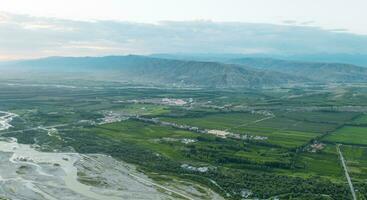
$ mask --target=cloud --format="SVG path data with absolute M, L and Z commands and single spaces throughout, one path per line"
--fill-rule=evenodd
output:
M 4 14 L 0 12 L 0 23 L 5 23 L 8 19 L 7 15 Z
M 258 53 L 291 54 L 328 53 L 359 53 L 363 54 L 367 53 L 367 36 L 350 34 L 340 30 L 325 30 L 317 27 L 307 26 L 313 22 L 304 22 L 305 26 L 290 21 L 290 25 L 281 25 L 227 22 L 223 23 L 208 21 L 183 21 L 179 22 L 167 21 L 154 24 L 135 23 L 114 21 L 80 21 L 66 20 L 0 13 L 0 59 L 15 58 L 28 58 L 60 55 L 69 56 L 133 54 L 168 53 Z
M 283 20 L 283 23 L 287 24 L 296 25 L 298 24 L 298 21 L 294 20 Z

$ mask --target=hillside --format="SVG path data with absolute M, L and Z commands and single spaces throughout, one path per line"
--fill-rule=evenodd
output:
M 26 74 L 36 74 L 52 76 L 54 74 L 66 73 L 68 77 L 81 75 L 95 79 L 105 79 L 143 84 L 150 84 L 176 86 L 211 87 L 223 88 L 240 87 L 252 87 L 277 86 L 290 83 L 303 82 L 308 80 L 301 78 L 267 70 L 262 70 L 231 64 L 227 64 L 212 62 L 205 62 L 176 60 L 153 58 L 141 56 L 109 56 L 107 57 L 53 57 L 42 59 L 14 62 L 5 66 L 11 71 L 22 71 Z
M 242 65 L 246 67 L 250 66 L 254 68 L 260 69 L 264 69 L 286 73 L 290 75 L 301 76 L 315 81 L 330 82 L 345 82 L 349 83 L 362 82 L 367 82 L 367 68 L 357 66 L 349 64 L 335 63 L 306 62 L 296 61 L 281 60 L 268 58 L 252 58 L 244 58 L 234 59 L 227 61 L 229 63 Z

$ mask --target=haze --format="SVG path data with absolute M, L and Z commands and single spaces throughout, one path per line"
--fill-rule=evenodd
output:
M 72 0 L 59 1 L 39 0 L 32 1 L 10 0 L 12 1 L 1 0 L 1 9 L 2 11 L 48 17 L 83 20 L 114 20 L 152 23 L 164 20 L 174 21 L 201 20 L 228 21 L 262 23 L 278 23 L 289 22 L 313 24 L 327 28 L 340 28 L 347 29 L 355 33 L 367 33 L 367 29 L 364 21 L 367 17 L 363 10 L 367 5 L 366 1 L 360 0 L 353 0 L 349 1 L 341 0 L 325 0 L 321 1 L 293 0 L 281 0 L 275 1 L 259 0 L 255 1 L 249 0 L 218 0 L 214 2 L 210 0 L 203 0 L 199 1 L 191 0 L 180 0 L 176 1 L 164 0 L 107 0 L 103 1 L 99 0 L 93 2 L 85 0 L 72 1 Z
M 203 53 L 274 54 L 289 55 L 310 53 L 345 54 L 366 54 L 367 28 L 365 21 L 366 15 L 363 10 L 367 5 L 366 1 L 360 0 L 345 1 L 341 0 L 308 1 L 304 0 L 293 1 L 289 0 L 272 1 L 260 0 L 256 1 L 242 0 L 196 1 L 192 0 L 178 1 L 160 0 L 152 1 L 148 0 L 120 1 L 115 0 L 95 1 L 91 2 L 84 0 L 49 1 L 45 0 L 26 1 L 14 0 L 10 1 L 0 0 L 0 60 L 7 60 L 53 56 L 82 56 L 87 55 L 96 56 L 124 54 L 185 53 Z
M 286 199 L 309 200 L 367 200 L 367 25 L 367 0 L 98 0 L 0 0 L 0 199 L 33 200 L 153 200 L 166 199 L 201 200 Z

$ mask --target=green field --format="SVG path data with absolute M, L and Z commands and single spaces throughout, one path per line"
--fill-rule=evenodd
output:
M 335 123 L 340 124 L 338 123 L 348 122 L 352 120 L 359 115 L 359 113 L 353 112 L 332 112 L 328 111 L 330 112 L 306 112 L 298 113 L 292 112 L 294 113 L 288 113 L 285 115 L 286 117 L 298 120 L 320 123 Z
M 366 150 L 361 147 L 367 145 L 367 129 L 364 125 L 366 115 L 351 107 L 364 105 L 352 97 L 347 99 L 337 98 L 321 86 L 302 88 L 251 89 L 237 90 L 198 89 L 194 90 L 163 88 L 138 88 L 123 87 L 118 83 L 78 82 L 83 88 L 61 88 L 0 85 L 0 110 L 13 112 L 19 115 L 12 122 L 13 127 L 6 131 L 0 132 L 4 137 L 16 137 L 19 143 L 30 144 L 37 144 L 42 151 L 75 151 L 81 153 L 97 153 L 106 154 L 134 165 L 141 171 L 163 184 L 164 177 L 191 182 L 210 188 L 227 199 L 243 199 L 240 192 L 245 189 L 253 192 L 252 198 L 266 199 L 277 197 L 284 199 L 352 199 L 348 188 L 336 149 L 335 143 L 349 144 L 354 146 L 341 146 L 354 182 L 360 191 L 365 191 L 366 167 Z M 206 129 L 224 130 L 242 135 L 267 137 L 264 139 L 225 138 L 153 122 L 139 120 L 136 115 L 149 119 L 153 118 L 165 122 L 173 122 L 179 125 L 188 125 Z M 160 98 L 193 99 L 192 103 L 182 106 L 162 105 L 158 103 L 130 103 L 134 100 L 162 99 Z M 36 128 L 61 124 L 65 126 L 57 127 L 58 135 L 49 135 L 47 130 Z M 183 164 L 198 167 L 206 167 L 210 170 L 203 173 L 182 168 Z M 310 147 L 314 142 L 323 144 L 321 149 L 311 152 Z M 106 113 L 111 113 L 119 119 L 100 123 L 107 117 Z M 363 96 L 365 91 L 357 87 L 352 91 Z M 301 95 L 303 97 L 286 98 L 286 96 Z M 321 95 L 307 95 L 319 92 Z M 363 196 L 365 192 L 358 192 Z
M 352 123 L 354 124 L 367 125 L 367 115 L 365 114 L 362 115 L 354 120 Z
M 202 112 L 192 112 L 187 114 L 182 117 L 160 117 L 161 121 L 166 121 L 189 125 L 196 126 L 200 128 L 213 129 L 225 130 L 226 129 L 230 130 L 237 127 L 246 126 L 246 124 L 254 123 L 255 121 L 266 117 L 258 114 L 244 113 L 227 113 L 209 114 Z
M 159 105 L 149 104 L 127 103 L 129 104 L 125 103 L 124 104 L 118 105 L 115 106 L 113 110 L 117 112 L 121 112 L 129 115 L 133 115 L 150 116 L 156 116 L 168 113 L 170 112 L 170 110 L 168 106 Z
M 323 151 L 319 153 L 312 153 L 306 152 L 302 153 L 298 161 L 298 165 L 302 166 L 300 170 L 296 170 L 296 174 L 299 173 L 308 176 L 317 176 L 328 177 L 340 182 L 344 182 L 343 170 L 341 167 L 338 155 L 336 151 L 335 145 L 327 145 Z
M 157 126 L 134 121 L 125 121 L 125 122 L 109 124 L 104 125 L 100 126 L 95 129 L 88 130 L 96 133 L 102 137 L 106 137 L 113 140 L 118 141 L 130 142 L 129 143 L 135 144 L 166 156 L 177 159 L 185 159 L 177 152 L 185 146 L 178 141 L 169 142 L 161 141 L 156 141 L 163 138 L 182 139 L 186 138 L 191 139 L 195 139 L 199 136 L 191 132 L 172 129 L 173 128 L 163 127 Z
M 365 147 L 360 147 L 344 145 L 341 148 L 344 156 L 347 162 L 347 165 L 353 179 L 357 180 L 366 181 L 367 179 L 367 148 Z
M 367 148 L 365 147 L 360 147 L 354 146 L 344 145 L 340 147 L 342 151 L 346 160 L 346 163 L 352 180 L 357 192 L 356 193 L 358 197 L 358 199 L 366 199 L 367 197 L 367 182 L 366 184 L 367 178 Z
M 270 143 L 282 146 L 283 147 L 289 147 L 289 148 L 301 146 L 307 143 L 312 139 L 319 135 L 320 134 L 310 132 L 290 131 L 274 131 L 276 132 L 261 134 L 263 136 L 267 136 Z
M 331 142 L 348 144 L 363 145 L 367 145 L 367 127 L 366 127 L 346 126 L 342 128 L 331 134 L 325 138 L 325 141 Z
M 280 130 L 299 131 L 312 132 L 319 133 L 323 133 L 334 130 L 337 126 L 336 124 L 327 124 L 323 123 L 311 122 L 300 120 L 296 120 L 284 117 L 277 117 L 266 120 L 265 120 L 255 124 L 251 124 L 247 127 L 257 130 L 267 129 L 274 130 Z
M 300 146 L 308 142 L 313 138 L 319 135 L 320 129 L 325 129 L 330 130 L 335 126 L 331 125 L 325 127 L 321 124 L 314 123 L 310 122 L 296 121 L 284 118 L 278 118 L 249 113 L 237 113 L 215 114 L 192 113 L 190 118 L 186 115 L 183 117 L 161 117 L 161 121 L 166 121 L 198 127 L 204 129 L 212 129 L 225 130 L 231 132 L 256 136 L 264 136 L 268 137 L 267 142 L 285 147 L 291 147 L 289 148 Z M 304 132 L 301 130 L 312 131 L 316 132 Z

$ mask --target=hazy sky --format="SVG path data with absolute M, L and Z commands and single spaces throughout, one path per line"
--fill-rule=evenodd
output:
M 365 0 L 0 0 L 0 10 L 17 14 L 26 14 L 38 16 L 52 17 L 83 20 L 90 20 L 94 19 L 101 20 L 115 20 L 141 22 L 155 22 L 165 20 L 175 21 L 198 20 L 230 21 L 243 22 L 268 23 L 296 22 L 305 24 L 310 23 L 314 25 L 329 28 L 347 29 L 355 33 L 360 33 L 367 34 L 367 1 Z
M 65 55 L 79 56 L 84 55 L 136 54 L 165 53 L 246 53 L 290 54 L 319 53 L 367 53 L 367 11 L 367 0 L 61 0 L 0 0 L 0 60 Z

